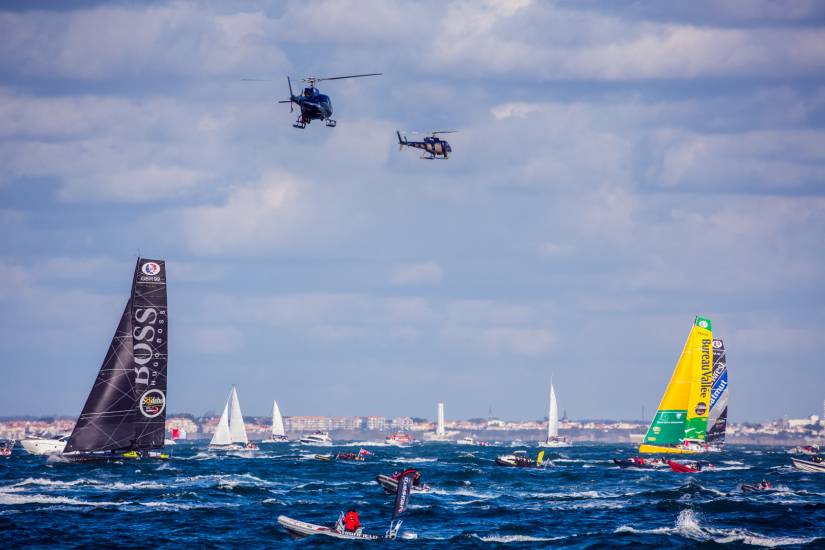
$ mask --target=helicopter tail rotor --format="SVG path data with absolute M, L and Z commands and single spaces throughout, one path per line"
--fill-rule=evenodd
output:
M 291 85 L 291 81 L 289 77 L 290 76 L 287 76 L 288 84 L 290 95 L 290 112 L 293 112 L 293 103 L 292 101 L 293 93 Z
M 403 146 L 404 147 L 406 143 L 406 138 L 402 139 L 401 134 L 400 136 L 400 131 L 397 131 L 398 141 L 399 147 L 399 151 L 403 150 Z

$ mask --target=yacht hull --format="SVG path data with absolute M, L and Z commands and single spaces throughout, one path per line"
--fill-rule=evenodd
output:
M 825 462 L 816 462 L 795 458 L 791 458 L 793 466 L 797 469 L 805 472 L 816 473 L 825 473 Z
M 66 440 L 50 439 L 25 439 L 20 441 L 23 448 L 29 453 L 35 455 L 49 455 L 62 453 L 66 445 Z
M 640 453 L 672 454 L 695 454 L 698 452 L 691 449 L 645 444 L 641 444 L 639 448 Z

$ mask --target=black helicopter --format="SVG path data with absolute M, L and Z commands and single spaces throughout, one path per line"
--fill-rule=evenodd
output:
M 433 160 L 441 156 L 445 160 L 449 158 L 448 154 L 452 152 L 451 146 L 448 142 L 435 136 L 440 134 L 455 133 L 455 131 L 449 131 L 433 131 L 431 137 L 426 137 L 421 141 L 408 141 L 406 137 L 402 137 L 399 131 L 397 131 L 399 146 L 399 150 L 403 150 L 403 147 L 406 146 L 421 149 L 430 155 L 419 157 L 423 159 Z
M 293 111 L 293 104 L 297 104 L 301 112 L 293 127 L 302 129 L 313 120 L 325 121 L 327 127 L 335 127 L 337 122 L 330 118 L 333 112 L 330 97 L 322 93 L 314 86 L 319 82 L 324 81 L 382 75 L 382 73 L 364 74 L 325 78 L 311 77 L 301 79 L 309 85 L 304 88 L 301 95 L 295 95 L 292 90 L 290 78 L 287 76 L 290 98 L 286 100 L 279 101 L 279 103 L 290 103 L 290 111 Z

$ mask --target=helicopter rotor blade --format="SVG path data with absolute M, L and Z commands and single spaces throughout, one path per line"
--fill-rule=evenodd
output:
M 273 80 L 268 79 L 264 79 L 246 78 L 242 78 L 241 81 L 256 82 L 270 82 Z
M 443 134 L 453 133 L 457 133 L 457 131 L 455 130 L 449 130 L 447 131 L 434 131 L 433 130 L 432 135 Z
M 374 76 L 378 76 L 384 73 L 366 73 L 368 74 L 349 75 L 345 76 L 333 77 L 318 78 L 304 79 L 307 80 L 313 80 L 316 82 L 334 80 L 354 78 Z

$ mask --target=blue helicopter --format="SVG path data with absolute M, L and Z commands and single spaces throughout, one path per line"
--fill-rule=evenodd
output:
M 423 159 L 433 160 L 441 157 L 445 160 L 449 158 L 448 154 L 452 152 L 450 144 L 445 140 L 436 137 L 437 135 L 451 133 L 456 133 L 451 129 L 450 131 L 432 131 L 430 137 L 426 137 L 421 141 L 408 141 L 406 136 L 402 137 L 399 131 L 397 131 L 399 150 L 403 150 L 404 146 L 421 149 L 430 156 L 419 157 Z
M 302 79 L 307 84 L 301 95 L 294 95 L 290 79 L 287 75 L 290 99 L 279 101 L 279 103 L 289 103 L 291 113 L 293 109 L 293 104 L 297 104 L 300 109 L 300 114 L 293 127 L 303 129 L 313 120 L 325 121 L 327 127 L 335 127 L 337 122 L 330 118 L 333 112 L 331 101 L 328 95 L 322 94 L 315 86 L 318 82 L 380 75 L 383 73 L 371 73 L 355 75 L 323 78 L 309 77 Z

